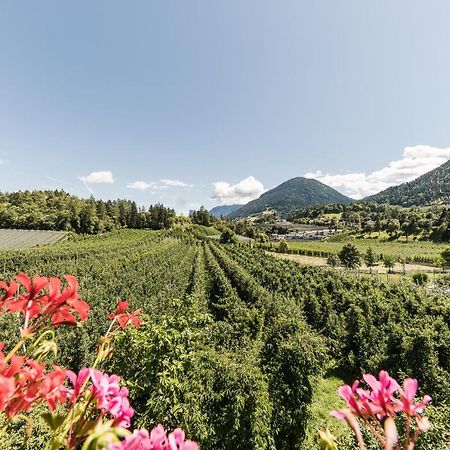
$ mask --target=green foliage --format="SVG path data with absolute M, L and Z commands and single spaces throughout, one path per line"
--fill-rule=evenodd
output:
M 287 242 L 285 240 L 281 240 L 277 248 L 277 251 L 280 253 L 287 253 L 289 249 Z
M 428 281 L 428 274 L 427 274 L 423 272 L 417 272 L 419 273 L 415 273 L 412 275 L 412 279 L 414 283 L 421 286 L 425 285 Z
M 387 268 L 389 273 L 391 272 L 395 265 L 396 259 L 391 255 L 384 255 L 383 260 L 383 266 Z
M 98 234 L 122 227 L 135 228 L 147 228 L 157 230 L 171 227 L 175 217 L 175 211 L 160 204 L 150 206 L 148 210 L 138 209 L 134 202 L 127 200 L 104 201 L 92 199 L 81 199 L 61 191 L 23 191 L 25 192 L 0 193 L 0 228 L 71 231 L 84 234 Z
M 206 233 L 195 233 L 181 227 L 168 231 L 119 230 L 102 236 L 78 236 L 74 240 L 39 249 L 2 252 L 2 279 L 21 271 L 60 276 L 69 273 L 78 276 L 83 297 L 93 306 L 93 313 L 83 328 L 57 329 L 57 337 L 61 349 L 57 363 L 74 370 L 88 366 L 95 351 L 98 337 L 108 328 L 107 312 L 114 310 L 118 299 L 129 299 L 132 308 L 141 308 L 147 317 L 141 330 L 128 330 L 118 336 L 118 345 L 108 365 L 108 372 L 116 371 L 128 381 L 133 404 L 137 409 L 136 424 L 150 426 L 160 421 L 168 427 L 180 426 L 205 449 L 287 449 L 315 448 L 318 428 L 329 427 L 323 411 L 334 408 L 336 383 L 327 387 L 317 381 L 334 359 L 346 383 L 365 372 L 375 373 L 384 368 L 400 379 L 406 376 L 418 377 L 422 390 L 434 398 L 437 432 L 423 441 L 423 449 L 439 448 L 439 433 L 448 428 L 448 394 L 450 390 L 450 308 L 447 298 L 419 289 L 409 281 L 387 284 L 375 278 L 304 266 L 268 256 L 264 250 L 237 244 L 222 246 L 205 237 Z M 16 337 L 19 324 L 15 317 L 0 316 L 0 339 L 11 345 Z M 355 448 L 346 434 L 330 428 L 338 440 L 338 448 Z M 4 449 L 22 448 L 11 435 L 11 446 Z M 43 440 L 37 435 L 34 448 L 39 449 Z
M 331 253 L 333 254 L 329 254 L 327 258 L 327 265 L 331 267 L 338 267 L 341 263 L 341 261 L 338 255 Z
M 344 245 L 339 254 L 339 258 L 343 266 L 348 269 L 356 269 L 360 264 L 361 257 L 359 252 L 356 246 L 350 243 Z
M 378 260 L 377 256 L 370 246 L 369 247 L 363 257 L 365 262 L 366 266 L 370 268 L 371 271 L 372 267 L 376 266 L 378 262 Z
M 236 243 L 236 239 L 235 234 L 229 229 L 227 228 L 223 230 L 220 237 L 220 243 L 224 244 L 235 243 Z
M 448 247 L 442 251 L 440 257 L 441 255 L 442 261 L 442 267 L 450 267 L 450 247 Z
M 212 216 L 204 206 L 201 206 L 199 210 L 198 211 L 194 211 L 191 213 L 191 217 L 192 223 L 208 227 L 211 226 L 211 225 L 214 220 L 213 216 Z

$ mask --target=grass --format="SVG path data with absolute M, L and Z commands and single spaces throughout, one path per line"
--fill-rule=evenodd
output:
M 333 375 L 317 380 L 310 409 L 311 414 L 305 439 L 304 448 L 311 449 L 319 448 L 317 443 L 318 431 L 329 429 L 337 439 L 350 436 L 351 432 L 347 426 L 346 423 L 330 416 L 330 411 L 341 409 L 346 406 L 344 402 L 339 396 L 337 392 L 338 388 L 345 383 L 339 378 Z
M 339 253 L 345 243 L 351 242 L 356 246 L 361 253 L 365 253 L 370 246 L 378 255 L 392 255 L 396 257 L 404 257 L 411 260 L 419 261 L 423 261 L 427 260 L 431 263 L 433 259 L 437 258 L 448 245 L 425 241 L 416 241 L 402 242 L 396 241 L 388 242 L 375 239 L 361 239 L 349 238 L 342 242 L 320 241 L 288 242 L 289 249 L 294 250 L 317 250 L 332 253 Z

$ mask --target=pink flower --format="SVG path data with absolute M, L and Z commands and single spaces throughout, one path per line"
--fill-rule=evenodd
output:
M 422 402 L 415 403 L 414 400 L 416 396 L 418 385 L 418 380 L 409 378 L 404 380 L 402 394 L 398 402 L 399 410 L 405 412 L 409 416 L 417 416 L 418 414 L 422 414 L 426 407 L 432 400 L 430 396 L 425 395 Z
M 75 404 L 81 393 L 83 387 L 90 374 L 90 368 L 84 368 L 79 371 L 78 375 L 73 372 L 69 370 L 66 371 L 66 375 L 74 387 L 71 389 L 66 389 L 66 394 L 69 399 Z
M 109 444 L 108 450 L 148 450 L 152 449 L 152 447 L 148 431 L 146 430 L 135 430 L 132 435 L 125 438 L 122 442 Z
M 125 428 L 129 428 L 131 419 L 134 415 L 134 411 L 129 404 L 128 395 L 128 389 L 119 386 L 120 378 L 116 375 L 107 375 L 96 369 L 90 369 L 90 376 L 93 384 L 92 389 L 93 394 L 97 401 L 97 408 L 102 410 L 113 418 L 115 419 L 114 426 Z
M 150 434 L 150 441 L 152 446 L 151 448 L 155 450 L 169 450 L 168 446 L 168 442 L 167 438 L 166 433 L 163 426 L 159 425 L 153 429 Z
M 199 447 L 197 443 L 190 440 L 185 440 L 185 435 L 184 431 L 178 428 L 167 436 L 165 429 L 162 425 L 158 425 L 149 434 L 147 430 L 135 430 L 132 435 L 127 437 L 120 443 L 112 443 L 108 446 L 108 450 L 198 450 Z

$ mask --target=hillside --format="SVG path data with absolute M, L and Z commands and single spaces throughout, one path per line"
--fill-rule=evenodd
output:
M 233 205 L 223 205 L 217 206 L 213 208 L 209 211 L 211 215 L 212 215 L 217 218 L 224 217 L 225 217 L 230 214 L 237 210 L 243 206 L 242 204 L 237 204 Z
M 391 187 L 377 194 L 368 197 L 363 199 L 377 202 L 403 206 L 407 207 L 412 206 L 423 206 L 432 203 L 448 203 L 450 198 L 450 161 L 447 162 L 435 169 L 423 175 L 412 181 L 396 186 Z
M 264 193 L 259 198 L 248 203 L 227 217 L 232 218 L 240 218 L 263 212 L 268 208 L 272 209 L 278 212 L 281 216 L 285 216 L 297 209 L 302 209 L 310 207 L 333 203 L 340 204 L 348 204 L 353 200 L 330 187 L 316 180 L 302 177 L 295 177 Z

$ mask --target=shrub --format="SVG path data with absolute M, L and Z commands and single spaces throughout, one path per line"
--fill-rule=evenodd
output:
M 421 286 L 425 285 L 428 281 L 429 277 L 427 273 L 421 272 L 417 272 L 412 275 L 412 279 L 414 283 L 420 286 Z

